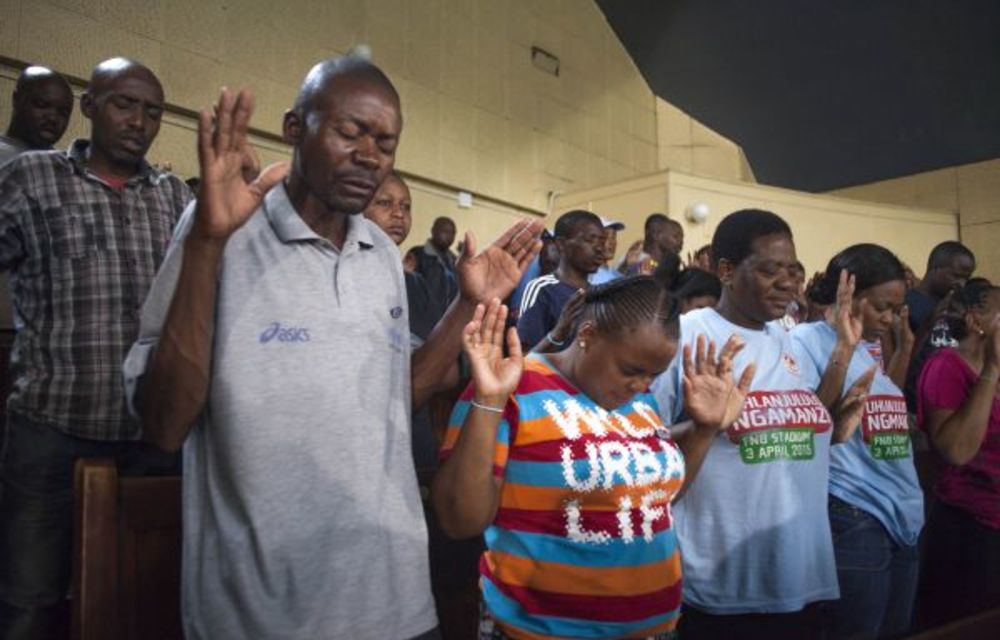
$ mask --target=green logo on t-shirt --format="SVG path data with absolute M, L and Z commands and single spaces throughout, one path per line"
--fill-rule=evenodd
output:
M 861 425 L 862 437 L 867 444 L 872 457 L 877 460 L 892 460 L 910 457 L 910 438 L 905 401 L 901 396 L 885 395 L 873 395 L 867 399 Z
M 748 433 L 741 438 L 739 443 L 741 459 L 745 463 L 751 464 L 781 460 L 812 460 L 815 454 L 814 439 L 814 430 L 810 428 L 779 428 Z

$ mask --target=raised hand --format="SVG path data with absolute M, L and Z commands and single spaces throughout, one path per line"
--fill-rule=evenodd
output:
M 270 166 L 257 176 L 259 166 L 254 152 L 248 140 L 248 126 L 254 107 L 254 96 L 247 88 L 234 95 L 229 89 L 223 88 L 213 114 L 207 108 L 201 111 L 198 129 L 198 149 L 201 181 L 194 232 L 204 239 L 224 241 L 249 218 L 258 207 L 269 189 L 279 182 L 288 171 L 288 163 L 280 163 Z M 254 179 L 247 183 L 248 176 Z
M 586 294 L 585 290 L 580 289 L 570 298 L 564 306 L 555 326 L 551 332 L 552 338 L 559 342 L 564 342 L 574 334 L 577 322 L 584 307 L 584 302 Z
M 984 364 L 983 368 L 984 374 L 989 366 L 995 370 L 1000 368 L 1000 315 L 993 317 L 987 328 L 985 335 L 986 339 Z
M 477 307 L 473 318 L 463 330 L 463 348 L 470 362 L 476 397 L 476 401 L 489 406 L 501 406 L 516 388 L 523 370 L 523 359 L 520 341 L 515 328 L 510 328 L 507 332 L 508 357 L 503 356 L 503 340 L 505 323 L 508 311 L 506 305 L 501 305 L 499 299 L 494 298 L 486 308 L 481 303 Z
M 723 430 L 729 427 L 740 415 L 755 372 L 756 364 L 750 364 L 743 370 L 738 383 L 733 378 L 733 358 L 745 347 L 743 342 L 736 334 L 728 339 L 716 359 L 714 341 L 708 341 L 707 350 L 705 337 L 698 334 L 693 362 L 691 345 L 685 345 L 683 351 L 683 386 L 685 411 L 693 420 L 697 428 L 708 428 Z
M 879 365 L 873 365 L 851 385 L 838 401 L 832 412 L 832 416 L 834 424 L 833 443 L 843 443 L 850 439 L 860 424 L 864 411 L 869 391 L 877 369 Z
M 642 254 L 642 240 L 637 240 L 630 245 L 625 255 L 619 268 L 619 272 L 624 274 L 639 261 Z
M 892 326 L 894 341 L 896 350 L 907 349 L 911 349 L 915 341 L 915 337 L 909 323 L 909 307 L 904 305 L 901 309 L 898 315 L 894 315 Z
M 456 267 L 462 298 L 475 303 L 486 303 L 494 298 L 505 299 L 514 290 L 531 261 L 541 248 L 540 236 L 544 228 L 541 221 L 520 220 L 483 251 L 477 255 L 475 236 L 470 232 L 466 233 L 463 249 Z
M 835 304 L 830 311 L 837 334 L 837 340 L 842 346 L 847 347 L 853 351 L 861 339 L 863 330 L 862 314 L 863 308 L 867 306 L 867 299 L 862 298 L 859 302 L 857 312 L 853 312 L 853 301 L 855 290 L 855 277 L 845 269 L 840 274 Z

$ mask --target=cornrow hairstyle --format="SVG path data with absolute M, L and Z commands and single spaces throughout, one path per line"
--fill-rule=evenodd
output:
M 666 335 L 676 337 L 679 333 L 680 306 L 676 298 L 650 276 L 635 276 L 619 279 L 603 284 L 589 287 L 586 292 L 580 322 L 591 321 L 599 333 L 609 335 L 629 332 L 647 322 L 654 322 L 660 325 Z
M 682 272 L 674 282 L 671 291 L 675 297 L 682 301 L 705 296 L 709 296 L 719 299 L 722 293 L 722 285 L 720 280 L 716 275 L 698 268 L 688 268 Z
M 961 340 L 967 336 L 968 332 L 965 319 L 967 313 L 980 308 L 986 304 L 987 298 L 993 292 L 1000 291 L 1000 287 L 994 285 L 988 280 L 984 278 L 970 278 L 965 285 L 952 291 L 940 306 L 936 321 L 944 321 L 952 337 L 956 340 Z
M 712 268 L 717 268 L 721 260 L 725 260 L 735 267 L 751 254 L 753 242 L 758 238 L 775 234 L 787 234 L 791 239 L 792 233 L 790 228 L 784 220 L 772 212 L 756 209 L 745 209 L 731 213 L 722 220 L 714 232 L 712 243 Z
M 563 214 L 557 219 L 554 229 L 554 234 L 556 238 L 567 238 L 575 234 L 579 226 L 585 222 L 591 222 L 597 225 L 600 230 L 604 228 L 600 217 L 590 211 L 580 210 L 573 210 Z
M 828 305 L 835 303 L 840 274 L 845 269 L 855 277 L 855 296 L 867 289 L 887 282 L 898 281 L 905 282 L 905 271 L 901 262 L 891 251 L 877 244 L 863 243 L 850 246 L 833 257 L 829 262 L 823 277 L 811 292 L 810 299 L 820 304 Z

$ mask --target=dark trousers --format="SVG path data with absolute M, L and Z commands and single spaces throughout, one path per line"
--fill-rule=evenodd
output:
M 716 615 L 707 613 L 686 605 L 682 608 L 678 631 L 680 640 L 819 640 L 826 637 L 825 616 L 822 603 L 812 603 L 799 612 L 779 613 Z
M 833 539 L 841 598 L 829 605 L 832 638 L 870 638 L 901 637 L 910 630 L 917 585 L 918 567 L 918 553 L 916 545 L 901 545 L 894 541 L 885 528 L 877 519 L 863 510 L 831 496 L 829 500 L 829 514 Z
M 115 442 L 86 440 L 67 435 L 49 425 L 40 424 L 12 413 L 8 419 L 3 449 L 0 453 L 0 640 L 52 638 L 58 625 L 57 607 L 66 597 L 69 588 L 72 568 L 73 502 L 74 463 L 79 458 L 86 457 L 115 459 L 121 475 L 156 475 L 177 474 L 180 470 L 180 455 L 162 452 L 145 443 L 130 441 Z
M 933 507 L 924 531 L 925 538 L 917 610 L 918 623 L 924 628 L 933 627 L 989 609 L 1000 606 L 1000 530 L 992 529 L 977 522 L 965 511 L 937 501 Z

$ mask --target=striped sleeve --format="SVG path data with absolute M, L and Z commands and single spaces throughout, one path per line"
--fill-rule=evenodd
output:
M 511 424 L 517 424 L 517 404 L 512 396 L 506 403 L 503 415 L 498 425 L 495 444 L 493 466 L 494 475 L 499 478 L 503 477 L 506 469 L 509 447 L 511 440 Z M 470 383 L 459 398 L 451 414 L 439 456 L 442 462 L 448 458 L 458 439 L 472 405 L 471 404 L 475 392 L 474 381 Z

